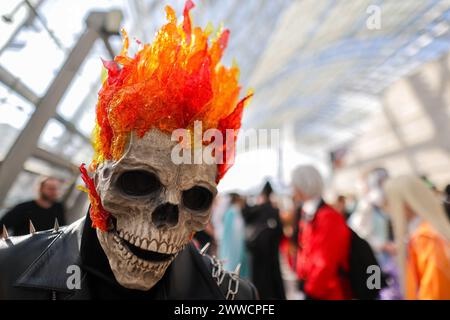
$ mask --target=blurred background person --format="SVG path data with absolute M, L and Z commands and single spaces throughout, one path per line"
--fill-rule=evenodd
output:
M 31 220 L 37 232 L 38 231 L 47 230 L 53 228 L 55 223 L 55 219 L 58 219 L 59 224 L 62 225 L 66 224 L 63 204 L 58 202 L 60 194 L 61 183 L 58 179 L 51 177 L 43 177 L 38 184 L 38 195 L 36 199 L 19 204 L 5 214 L 0 221 L 0 226 L 4 225 L 10 234 L 16 236 L 28 234 L 30 229 L 29 222 Z
M 380 293 L 380 298 L 384 300 L 401 299 L 402 297 L 398 279 L 398 267 L 394 259 L 395 253 L 395 248 L 389 217 L 383 210 L 384 196 L 383 185 L 389 176 L 387 170 L 383 168 L 376 168 L 368 172 L 365 181 L 365 191 L 354 212 L 348 221 L 349 226 L 362 238 L 368 242 L 374 251 L 377 259 L 383 271 L 387 277 L 388 287 L 382 289 Z
M 350 216 L 351 212 L 347 209 L 347 201 L 345 196 L 343 195 L 338 195 L 336 202 L 333 207 L 340 213 L 341 213 L 347 221 Z
M 296 168 L 293 173 L 292 182 L 296 201 L 303 202 L 301 219 L 299 231 L 299 248 L 297 262 L 297 273 L 301 289 L 305 294 L 307 299 L 352 299 L 349 279 L 343 275 L 349 271 L 349 253 L 351 234 L 343 215 L 324 202 L 322 195 L 324 187 L 322 178 L 317 169 L 309 165 L 303 165 Z
M 303 300 L 305 295 L 299 290 L 296 271 L 296 263 L 298 248 L 298 225 L 300 220 L 301 208 L 301 203 L 296 204 L 293 200 L 291 191 L 287 187 L 284 194 L 277 194 L 277 207 L 280 212 L 280 217 L 283 227 L 283 236 L 280 243 L 280 267 L 285 291 L 286 299 L 291 300 Z
M 450 225 L 441 204 L 436 196 L 419 177 L 406 175 L 386 181 L 385 188 L 388 210 L 392 217 L 398 253 L 399 263 L 401 270 L 406 270 L 406 276 L 402 278 L 406 299 L 450 299 Z
M 292 213 L 291 230 L 292 230 L 288 238 L 289 242 L 288 252 L 287 252 L 290 265 L 293 271 L 296 272 L 297 268 L 297 262 L 299 246 L 299 241 L 300 223 L 302 215 L 302 208 L 303 202 L 298 200 L 294 196 L 292 199 L 293 206 Z
M 365 191 L 359 202 L 357 207 L 351 218 L 349 220 L 350 227 L 361 237 L 368 241 L 374 250 L 378 253 L 383 252 L 383 249 L 389 240 L 389 220 L 387 215 L 381 210 L 384 202 L 384 196 L 382 186 L 388 177 L 388 172 L 383 168 L 376 168 L 368 173 L 365 180 Z
M 236 193 L 229 193 L 230 203 L 222 218 L 223 228 L 222 237 L 219 242 L 219 255 L 220 259 L 224 260 L 224 268 L 231 271 L 235 270 L 236 266 L 240 263 L 240 276 L 247 278 L 249 277 L 249 268 L 247 252 L 245 241 L 245 226 L 242 214 L 242 209 L 245 205 L 245 199 Z
M 274 207 L 270 199 L 273 192 L 271 184 L 266 181 L 260 196 L 260 204 L 242 209 L 246 226 L 246 242 L 250 257 L 250 267 L 251 279 L 258 290 L 261 299 L 285 299 L 285 294 L 283 282 L 281 275 L 279 257 L 279 250 L 280 242 L 283 236 L 283 230 L 278 209 Z

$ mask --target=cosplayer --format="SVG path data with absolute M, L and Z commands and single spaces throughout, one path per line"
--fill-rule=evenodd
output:
M 170 6 L 166 8 L 168 22 L 158 32 L 152 44 L 144 44 L 133 58 L 128 56 L 128 37 L 124 31 L 124 45 L 120 54 L 112 62 L 103 62 L 108 74 L 99 93 L 94 134 L 95 157 L 89 168 L 80 167 L 91 204 L 87 216 L 69 226 L 18 237 L 8 237 L 6 231 L 0 243 L 0 299 L 253 299 L 258 296 L 252 284 L 239 278 L 239 266 L 232 272 L 225 271 L 218 260 L 205 254 L 206 248 L 199 251 L 191 242 L 193 235 L 204 228 L 209 221 L 217 184 L 231 165 L 236 140 L 225 140 L 216 152 L 230 150 L 222 163 L 174 163 L 171 158 L 174 147 L 180 142 L 172 140 L 171 133 L 180 128 L 192 133 L 195 122 L 201 121 L 203 131 L 214 129 L 224 134 L 228 129 L 239 130 L 243 109 L 251 94 L 239 101 L 238 67 L 227 68 L 219 63 L 227 43 L 229 30 L 221 31 L 213 41 L 208 40 L 212 30 L 192 27 L 189 12 L 194 5 L 188 0 L 184 10 L 184 21 L 178 25 L 174 10 Z

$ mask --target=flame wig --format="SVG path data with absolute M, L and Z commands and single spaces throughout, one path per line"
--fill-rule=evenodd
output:
M 183 12 L 183 22 L 178 25 L 174 8 L 166 6 L 167 22 L 157 33 L 153 43 L 143 45 L 133 58 L 128 56 L 129 38 L 123 30 L 123 47 L 119 55 L 112 61 L 102 61 L 107 71 L 107 76 L 99 92 L 93 141 L 95 152 L 92 169 L 105 160 L 117 160 L 122 156 L 130 135 L 134 131 L 140 138 L 153 127 L 169 134 L 174 130 L 180 128 L 192 129 L 195 121 L 202 121 L 202 131 L 212 128 L 220 130 L 224 137 L 226 129 L 232 129 L 237 133 L 241 125 L 242 112 L 252 93 L 239 100 L 240 87 L 238 82 L 239 70 L 237 66 L 225 67 L 220 62 L 230 34 L 229 29 L 218 32 L 217 36 L 208 43 L 213 28 L 207 27 L 203 30 L 199 27 L 193 27 L 189 12 L 195 6 L 191 0 L 187 0 Z M 106 228 L 105 213 L 86 171 L 82 165 L 82 173 L 91 201 L 91 217 L 95 225 Z M 230 157 L 234 157 L 236 135 L 231 146 L 227 146 L 225 140 L 222 150 L 227 150 L 225 161 L 217 166 L 217 183 L 231 166 Z M 98 223 L 96 216 L 103 222 Z

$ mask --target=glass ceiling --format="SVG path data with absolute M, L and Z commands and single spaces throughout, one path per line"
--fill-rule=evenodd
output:
M 449 26 L 450 18 L 450 1 L 379 1 L 381 29 L 371 30 L 365 26 L 369 15 L 366 11 L 373 1 L 324 1 L 293 1 L 279 19 L 278 27 L 272 34 L 270 44 L 264 51 L 250 79 L 257 93 L 253 102 L 257 107 L 247 113 L 246 124 L 250 126 L 278 127 L 290 122 L 294 124 L 297 142 L 310 148 L 330 148 L 354 138 L 362 121 L 379 105 L 377 101 L 384 88 L 400 77 L 412 71 L 423 63 L 441 56 L 450 50 Z
M 378 99 L 386 86 L 425 62 L 437 58 L 450 50 L 450 0 L 360 0 L 356 1 L 334 0 L 305 0 L 301 1 L 273 0 L 222 1 L 218 0 L 202 1 L 196 0 L 197 8 L 192 13 L 195 23 L 205 26 L 211 20 L 216 27 L 220 21 L 232 32 L 224 63 L 230 65 L 235 58 L 241 68 L 241 78 L 245 88 L 252 87 L 256 94 L 244 117 L 244 127 L 267 128 L 293 127 L 298 147 L 325 151 L 351 140 L 357 135 L 363 120 L 380 106 Z M 155 31 L 165 20 L 163 6 L 171 4 L 180 16 L 184 1 L 136 0 L 96 0 L 88 1 L 38 0 L 30 1 L 46 24 L 46 29 L 38 18 L 27 24 L 30 14 L 24 1 L 1 1 L 0 8 L 0 65 L 22 81 L 39 96 L 43 95 L 83 29 L 85 17 L 89 11 L 119 8 L 124 12 L 124 25 L 130 35 L 145 41 L 150 41 Z M 100 57 L 109 58 L 101 43 L 97 44 L 58 108 L 58 113 L 77 127 L 87 137 L 93 125 L 93 110 L 100 79 Z M 0 126 L 8 114 L 10 124 L 18 130 L 23 126 L 32 111 L 28 103 L 17 97 L 14 93 L 0 85 Z M 52 150 L 64 142 L 58 141 L 62 127 L 56 122 L 50 122 L 41 138 L 41 145 Z M 380 9 L 380 29 L 369 29 L 366 24 L 372 13 L 367 11 L 370 6 Z M 83 148 L 87 141 L 75 141 L 71 140 L 74 150 Z M 11 22 L 4 19 L 19 6 Z M 117 51 L 120 45 L 120 39 L 114 39 L 113 48 Z M 25 27 L 15 32 L 23 23 Z

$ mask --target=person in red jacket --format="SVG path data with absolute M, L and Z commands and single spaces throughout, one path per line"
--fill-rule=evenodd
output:
M 305 294 L 307 299 L 325 299 L 329 300 L 352 299 L 350 284 L 347 274 L 349 269 L 349 252 L 351 237 L 351 232 L 347 225 L 344 217 L 334 209 L 323 201 L 322 197 L 323 187 L 323 181 L 319 172 L 312 166 L 298 166 L 294 171 L 292 181 L 295 200 L 302 203 L 302 217 L 300 222 L 298 239 L 299 243 L 296 272 L 300 283 L 300 287 Z

